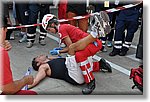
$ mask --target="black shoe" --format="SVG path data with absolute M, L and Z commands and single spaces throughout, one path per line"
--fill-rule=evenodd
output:
M 130 49 L 126 47 L 122 47 L 121 52 L 118 54 L 121 56 L 125 56 L 126 55 L 128 50 Z
M 115 48 L 113 48 L 113 50 L 110 54 L 109 52 L 109 56 L 115 56 L 120 54 L 120 50 Z
M 109 63 L 106 62 L 105 59 L 101 58 L 100 62 L 99 60 L 100 68 L 101 70 L 105 72 L 104 70 L 108 71 L 108 72 L 112 73 L 112 69 Z
M 82 93 L 86 95 L 89 94 L 91 94 L 95 88 L 95 79 L 93 80 L 89 83 L 88 82 L 87 87 L 82 90 Z
M 127 51 L 122 51 L 118 54 L 121 56 L 125 56 L 127 53 Z

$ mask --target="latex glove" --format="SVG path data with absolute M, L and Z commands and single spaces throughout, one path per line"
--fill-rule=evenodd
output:
M 50 54 L 53 55 L 58 55 L 59 54 L 59 50 L 50 50 Z
M 64 48 L 59 47 L 57 47 L 52 50 L 62 50 Z

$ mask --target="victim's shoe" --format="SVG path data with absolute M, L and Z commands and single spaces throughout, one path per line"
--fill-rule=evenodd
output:
M 99 60 L 100 68 L 103 72 L 105 70 L 111 73 L 112 73 L 112 69 L 109 63 L 104 60 L 106 59 L 101 58 L 100 62 Z

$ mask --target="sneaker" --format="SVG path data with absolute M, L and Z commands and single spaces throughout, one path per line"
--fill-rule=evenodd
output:
M 19 43 L 26 42 L 27 40 L 27 35 L 25 33 L 22 38 L 22 39 L 19 40 Z
M 104 30 L 100 21 L 101 21 L 101 19 L 99 15 L 97 14 L 96 13 L 93 17 L 93 19 L 91 25 L 91 32 L 90 33 L 95 36 L 99 38 L 100 37 L 104 36 Z
M 46 44 L 45 40 L 40 40 L 39 43 L 43 46 L 47 45 Z
M 98 37 L 105 37 L 107 33 L 108 34 L 109 34 L 111 30 L 111 27 L 109 23 L 110 20 L 109 17 L 106 12 L 102 11 L 101 12 L 96 14 L 93 16 L 93 20 L 91 24 L 94 24 L 90 26 L 92 26 L 91 30 L 93 31 L 91 32 L 96 32 Z
M 100 68 L 104 73 L 105 71 L 105 70 L 111 73 L 112 73 L 112 69 L 109 63 L 106 62 L 105 59 L 101 58 L 100 62 L 99 60 Z
M 10 40 L 14 40 L 15 38 L 15 37 L 14 33 L 11 33 L 10 38 Z
M 87 87 L 82 90 L 82 93 L 86 95 L 89 94 L 91 94 L 95 88 L 95 79 L 93 80 L 89 83 L 88 82 Z
M 107 49 L 104 47 L 104 48 L 100 50 L 103 52 L 107 52 Z
M 103 11 L 100 12 L 100 16 L 102 19 L 101 23 L 102 21 L 102 27 L 103 27 L 105 32 L 103 33 L 108 34 L 111 32 L 111 27 L 109 23 L 110 21 L 109 17 L 107 13 Z
M 29 48 L 31 48 L 33 45 L 33 43 L 29 41 L 29 43 L 28 41 L 26 47 Z
M 108 41 L 107 43 L 107 47 L 112 47 L 112 41 Z

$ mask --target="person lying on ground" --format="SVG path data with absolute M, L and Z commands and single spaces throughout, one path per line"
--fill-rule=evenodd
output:
M 33 58 L 32 62 L 32 66 L 35 71 L 38 71 L 34 79 L 34 80 L 33 84 L 28 86 L 30 88 L 32 88 L 39 84 L 41 80 L 42 80 L 46 77 L 54 78 L 63 80 L 73 85 L 80 85 L 84 83 L 84 79 L 80 68 L 78 66 L 75 59 L 75 56 L 74 56 L 63 58 L 49 57 L 45 55 L 40 55 L 34 58 Z M 108 72 L 106 71 L 110 72 L 112 71 L 111 66 L 103 59 L 102 59 L 98 62 L 94 62 L 90 64 L 93 66 L 93 69 L 90 69 L 94 72 L 98 72 L 103 71 Z M 89 59 L 90 60 L 92 60 L 90 56 Z

